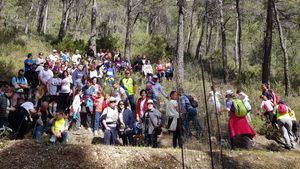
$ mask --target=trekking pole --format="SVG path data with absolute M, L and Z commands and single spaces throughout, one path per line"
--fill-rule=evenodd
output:
M 206 117 L 208 129 L 209 143 L 210 152 L 211 160 L 211 165 L 212 169 L 214 169 L 214 162 L 213 157 L 212 146 L 211 135 L 211 131 L 209 119 L 208 107 L 207 100 L 206 91 L 205 82 L 204 71 L 202 57 L 200 57 L 200 61 L 201 69 L 202 79 L 203 91 L 204 97 L 205 107 Z
M 216 99 L 215 91 L 215 87 L 213 77 L 213 66 L 212 64 L 213 58 L 211 58 L 210 65 L 210 71 L 211 69 L 210 74 L 211 82 L 213 90 L 214 104 L 215 109 L 215 113 L 216 117 L 217 125 L 218 130 L 217 131 L 219 143 L 220 151 L 220 157 L 222 168 L 224 168 L 223 163 L 223 153 L 221 141 L 222 137 L 221 136 L 221 131 L 220 126 L 218 113 Z

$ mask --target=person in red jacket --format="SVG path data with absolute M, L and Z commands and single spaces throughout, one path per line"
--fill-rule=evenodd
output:
M 135 116 L 137 117 L 135 117 L 137 122 L 136 125 L 136 134 L 141 134 L 142 132 L 142 118 L 144 114 L 147 110 L 148 109 L 147 105 L 147 101 L 151 98 L 147 97 L 147 91 L 143 89 L 143 90 L 140 91 L 140 97 L 137 102 L 136 105 Z

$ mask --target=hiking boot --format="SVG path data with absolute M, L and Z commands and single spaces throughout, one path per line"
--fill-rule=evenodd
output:
M 293 147 L 285 145 L 284 148 L 288 150 L 292 150 L 290 149 Z
M 90 133 L 94 133 L 93 132 L 91 128 L 88 128 L 88 130 Z
M 94 133 L 95 136 L 98 136 L 99 135 L 97 130 L 95 130 Z

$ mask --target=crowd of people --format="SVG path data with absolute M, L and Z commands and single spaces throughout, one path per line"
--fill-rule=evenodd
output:
M 137 145 L 137 140 L 142 139 L 146 146 L 158 147 L 158 137 L 162 132 L 162 127 L 166 127 L 170 133 L 173 133 L 173 148 L 183 147 L 183 138 L 187 138 L 192 136 L 201 137 L 202 133 L 199 114 L 197 110 L 198 102 L 190 95 L 185 94 L 184 89 L 175 89 L 168 94 L 164 91 L 162 84 L 164 80 L 173 81 L 174 65 L 170 58 L 165 64 L 159 59 L 153 68 L 151 62 L 145 55 L 137 56 L 136 61 L 131 65 L 129 61 L 121 58 L 119 53 L 114 54 L 108 50 L 102 50 L 94 57 L 82 57 L 78 49 L 72 57 L 67 50 L 59 52 L 55 50 L 46 58 L 43 53 L 39 53 L 35 60 L 30 52 L 24 62 L 24 69 L 20 69 L 17 75 L 11 79 L 11 84 L 1 84 L 0 92 L 0 127 L 8 126 L 14 131 L 16 139 L 21 139 L 31 131 L 34 139 L 39 142 L 45 133 L 52 143 L 58 142 L 68 143 L 69 131 L 76 132 L 85 128 L 96 137 L 104 137 L 104 144 L 111 145 L 119 144 L 120 140 L 122 145 Z M 220 102 L 221 93 L 213 88 L 209 95 L 209 101 L 218 112 L 229 112 L 228 125 L 232 144 L 236 137 L 240 136 L 247 140 L 245 147 L 250 148 L 251 141 L 256 132 L 250 127 L 252 109 L 247 95 L 239 90 L 235 93 L 228 89 L 225 94 L 226 100 L 225 109 Z M 262 84 L 261 107 L 267 120 L 271 122 L 273 126 L 281 129 L 288 149 L 293 148 L 297 130 L 297 124 L 294 112 L 281 101 L 267 84 Z M 141 79 L 145 81 L 146 86 L 142 86 L 132 77 L 133 73 L 138 74 Z M 166 98 L 165 114 L 161 113 L 161 103 L 163 98 Z M 191 122 L 196 132 L 191 132 Z M 139 97 L 135 94 L 139 92 Z

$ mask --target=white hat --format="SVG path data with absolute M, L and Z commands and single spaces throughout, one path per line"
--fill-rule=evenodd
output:
M 224 93 L 227 95 L 232 95 L 233 93 L 233 91 L 232 90 L 228 90 Z
M 147 102 L 147 104 L 154 104 L 153 100 L 151 99 L 150 98 Z
M 54 49 L 52 52 L 55 53 L 58 51 Z
M 112 102 L 116 102 L 116 98 L 114 97 L 110 97 L 109 99 L 109 103 Z

